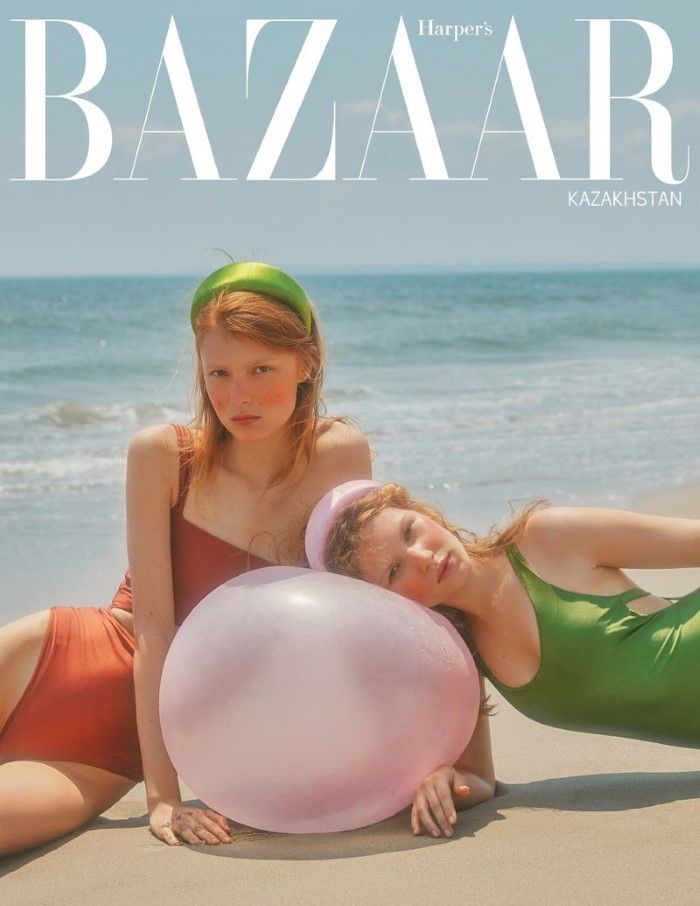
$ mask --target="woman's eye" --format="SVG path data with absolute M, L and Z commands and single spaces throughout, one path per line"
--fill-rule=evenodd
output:
M 267 373 L 272 370 L 271 366 L 265 365 L 260 365 L 254 367 L 253 372 L 256 374 L 262 374 Z
M 397 575 L 399 571 L 399 563 L 393 563 L 389 570 L 388 577 L 388 584 L 392 584 Z
M 405 541 L 409 541 L 411 537 L 412 532 L 414 523 L 412 519 L 407 522 L 404 528 L 403 537 Z
M 227 372 L 223 369 L 217 369 L 210 371 L 209 376 L 214 378 L 227 376 Z

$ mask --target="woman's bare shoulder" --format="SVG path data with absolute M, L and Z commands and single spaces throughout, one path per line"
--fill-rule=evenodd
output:
M 369 478 L 371 474 L 371 458 L 370 449 L 367 439 L 362 432 L 350 424 L 338 420 L 324 419 L 315 446 L 313 458 L 313 465 L 328 478 L 322 482 L 331 487 L 342 482 L 358 478 Z
M 536 510 L 528 518 L 519 541 L 519 546 L 526 546 L 530 548 L 541 548 L 549 552 L 560 551 L 571 546 L 572 542 L 576 537 L 581 525 L 585 520 L 583 508 L 560 506 L 547 506 Z
M 526 525 L 526 531 L 531 532 L 538 532 L 556 530 L 566 524 L 576 520 L 576 516 L 579 508 L 573 507 L 544 505 L 533 510 L 528 519 Z
M 555 506 L 535 511 L 527 521 L 525 532 L 528 536 L 553 545 L 559 542 L 570 543 L 572 539 L 595 532 L 618 529 L 636 520 L 644 520 L 646 517 L 623 510 L 596 507 L 578 506 Z
M 171 499 L 177 495 L 179 485 L 180 451 L 178 437 L 175 427 L 169 424 L 163 424 L 142 429 L 134 436 L 129 444 L 127 478 L 139 486 L 154 481 L 167 485 Z
M 142 454 L 176 454 L 179 449 L 177 433 L 174 425 L 166 424 L 144 427 L 131 438 L 129 449 Z
M 366 437 L 357 427 L 344 420 L 329 418 L 325 418 L 320 420 L 316 444 L 316 448 L 320 452 L 330 449 L 362 449 L 369 450 L 369 445 Z
M 635 516 L 618 510 L 580 506 L 556 506 L 536 511 L 527 522 L 520 543 L 524 553 L 550 560 L 560 566 L 566 563 L 570 568 L 572 564 L 600 565 L 599 549 L 611 535 L 621 535 L 625 526 L 625 516 Z

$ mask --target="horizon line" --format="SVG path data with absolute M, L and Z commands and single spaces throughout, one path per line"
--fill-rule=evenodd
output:
M 596 264 L 589 262 L 574 262 L 558 264 L 541 262 L 532 264 L 523 263 L 484 265 L 441 265 L 435 264 L 402 266 L 397 264 L 363 266 L 350 264 L 323 267 L 311 266 L 285 266 L 291 271 L 309 276 L 382 276 L 460 274 L 576 273 L 645 272 L 691 272 L 700 270 L 700 263 L 659 262 L 655 263 L 627 262 Z M 0 279 L 4 280 L 101 278 L 202 279 L 194 272 L 167 273 L 156 271 L 113 272 L 99 271 L 100 272 L 32 273 L 0 274 Z

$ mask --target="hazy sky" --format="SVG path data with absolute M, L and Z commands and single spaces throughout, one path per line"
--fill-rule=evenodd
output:
M 700 150 L 700 76 L 696 40 L 700 10 L 695 2 L 531 2 L 338 2 L 197 0 L 123 0 L 118 5 L 56 0 L 4 0 L 1 30 L 3 139 L 0 149 L 0 199 L 3 233 L 0 275 L 197 272 L 206 270 L 211 248 L 224 247 L 236 257 L 260 257 L 294 269 L 471 268 L 631 264 L 700 265 L 697 155 Z M 652 20 L 667 30 L 674 48 L 673 75 L 656 97 L 670 109 L 674 125 L 674 171 L 682 176 L 690 146 L 690 177 L 681 187 L 663 186 L 650 167 L 649 115 L 638 103 L 614 101 L 612 121 L 614 183 L 532 182 L 533 164 L 523 135 L 489 135 L 483 142 L 476 171 L 486 182 L 429 182 L 409 179 L 423 175 L 415 141 L 411 134 L 377 134 L 372 140 L 363 173 L 376 181 L 342 180 L 359 176 L 399 17 L 403 15 L 449 174 L 456 178 L 470 175 L 511 15 L 515 17 L 561 176 L 586 176 L 588 164 L 588 26 L 574 19 L 611 17 Z M 76 19 L 98 30 L 107 48 L 107 72 L 88 96 L 109 118 L 115 140 L 110 159 L 99 173 L 81 181 L 19 182 L 24 173 L 24 26 L 11 19 Z M 336 28 L 274 174 L 309 177 L 321 168 L 329 148 L 333 101 L 337 107 L 337 179 L 332 182 L 251 182 L 245 178 L 308 28 L 304 23 L 272 23 L 261 32 L 251 59 L 249 98 L 245 98 L 245 22 L 246 18 L 338 18 Z M 192 182 L 193 166 L 183 134 L 145 135 L 134 172 L 148 181 L 119 181 L 130 174 L 171 14 L 175 19 L 219 172 L 238 181 Z M 79 170 L 86 152 L 85 119 L 72 102 L 47 100 L 47 174 L 64 178 Z M 640 27 L 620 23 L 612 27 L 612 93 L 630 94 L 643 88 L 650 66 L 649 42 Z M 83 48 L 76 31 L 64 24 L 47 27 L 47 92 L 61 94 L 75 87 L 83 72 Z M 682 208 L 571 208 L 567 202 L 570 189 L 672 190 L 682 191 Z M 161 71 L 154 93 L 148 129 L 182 129 L 166 73 Z M 400 131 L 408 125 L 395 73 L 391 68 L 375 128 Z M 500 75 L 488 127 L 521 129 L 507 74 Z M 494 34 L 460 39 L 418 35 L 420 18 L 438 24 L 490 24 Z

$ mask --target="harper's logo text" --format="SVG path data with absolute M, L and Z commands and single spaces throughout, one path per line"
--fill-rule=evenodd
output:
M 495 33 L 492 25 L 485 21 L 479 24 L 451 24 L 439 23 L 432 19 L 419 19 L 417 37 L 442 37 L 451 39 L 455 43 L 459 42 L 462 38 L 466 38 L 486 36 L 490 37 Z

